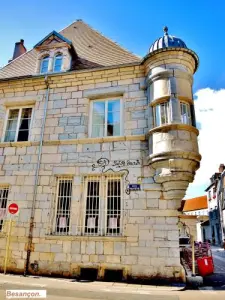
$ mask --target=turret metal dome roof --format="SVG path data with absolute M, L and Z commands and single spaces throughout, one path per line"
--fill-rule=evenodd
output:
M 184 41 L 179 38 L 172 36 L 168 34 L 168 28 L 167 26 L 163 28 L 164 32 L 164 36 L 156 40 L 152 45 L 149 50 L 149 53 L 151 53 L 156 50 L 167 48 L 187 48 L 186 43 L 185 45 Z

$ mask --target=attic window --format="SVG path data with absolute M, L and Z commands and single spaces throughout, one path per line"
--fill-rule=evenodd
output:
M 62 67 L 62 54 L 58 53 L 54 58 L 54 63 L 53 72 L 60 72 Z
M 40 69 L 40 73 L 43 74 L 48 72 L 49 58 L 49 56 L 46 56 L 42 58 Z

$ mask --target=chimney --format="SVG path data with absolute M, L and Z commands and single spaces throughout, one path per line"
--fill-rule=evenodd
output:
M 20 42 L 16 42 L 15 45 L 13 56 L 12 60 L 9 60 L 9 62 L 17 58 L 23 54 L 27 51 L 24 45 L 24 40 L 22 39 L 21 38 Z
M 224 164 L 220 164 L 219 168 L 219 172 L 222 173 L 225 169 L 225 165 Z

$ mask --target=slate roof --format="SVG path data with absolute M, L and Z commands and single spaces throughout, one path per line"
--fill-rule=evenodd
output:
M 105 37 L 100 33 L 93 29 L 81 20 L 78 20 L 59 32 L 62 36 L 71 41 L 74 48 L 78 56 L 78 60 L 71 69 L 83 69 L 99 67 L 103 67 L 133 63 L 137 63 L 141 61 L 141 58 L 133 54 L 120 46 L 111 40 Z M 35 70 L 38 51 L 34 49 L 32 49 L 6 65 L 0 71 L 0 79 L 7 78 L 35 75 Z
M 201 196 L 194 198 L 185 200 L 185 202 L 183 208 L 183 212 L 193 211 L 197 210 L 206 209 L 208 208 L 207 197 L 208 196 Z

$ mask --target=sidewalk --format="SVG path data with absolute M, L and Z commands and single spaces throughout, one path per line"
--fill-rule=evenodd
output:
M 35 288 L 40 289 L 52 289 L 60 291 L 60 293 L 63 293 L 63 290 L 68 292 L 68 290 L 73 291 L 80 292 L 84 291 L 89 292 L 104 292 L 121 293 L 144 294 L 150 294 L 154 291 L 155 292 L 174 292 L 183 290 L 183 286 L 178 287 L 176 286 L 165 286 L 147 285 L 129 284 L 125 283 L 103 282 L 98 281 L 92 282 L 86 282 L 88 281 L 79 282 L 72 279 L 64 279 L 41 277 L 29 276 L 27 277 L 15 275 L 6 275 L 0 274 L 0 286 L 4 286 L 5 289 L 9 288 L 20 289 L 24 289 L 25 287 L 29 289 Z

